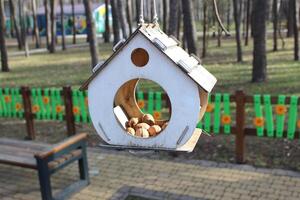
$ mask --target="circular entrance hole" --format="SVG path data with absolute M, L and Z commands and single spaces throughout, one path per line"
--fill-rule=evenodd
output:
M 142 67 L 146 65 L 148 63 L 149 59 L 149 55 L 147 51 L 145 49 L 141 48 L 136 48 L 138 49 L 134 49 L 131 54 L 131 60 L 135 66 L 136 65 L 138 67 Z
M 167 94 L 163 88 L 158 84 L 150 80 L 144 79 L 135 79 L 128 81 L 120 87 L 115 96 L 113 108 L 116 119 L 126 132 L 128 134 L 135 137 L 144 138 L 149 138 L 154 137 L 162 133 L 167 126 L 171 116 L 171 107 L 170 100 Z

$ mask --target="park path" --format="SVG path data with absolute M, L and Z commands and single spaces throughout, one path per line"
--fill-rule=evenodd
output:
M 153 199 L 176 199 L 180 200 L 199 199 L 220 199 L 224 200 L 229 199 L 280 199 L 285 200 L 300 199 L 300 173 L 291 171 L 270 169 L 255 168 L 248 165 L 239 165 L 219 163 L 207 161 L 197 161 L 173 159 L 174 160 L 163 160 L 147 158 L 147 155 L 143 156 L 139 156 L 121 152 L 109 152 L 101 149 L 89 148 L 88 152 L 90 169 L 91 184 L 80 192 L 71 197 L 72 200 L 118 200 L 125 199 L 128 194 L 149 197 Z M 0 165 L 0 199 L 5 200 L 25 200 L 40 199 L 38 179 L 35 171 L 4 165 Z M 52 179 L 55 191 L 78 177 L 77 165 L 73 164 L 55 175 Z
M 45 53 L 48 53 L 49 52 L 47 48 L 41 48 L 37 49 L 30 49 L 29 51 L 29 55 Z M 79 44 L 72 44 L 66 45 L 66 49 L 77 48 L 88 47 L 89 44 L 87 43 L 83 43 Z M 15 51 L 13 52 L 9 52 L 8 55 L 10 57 L 21 56 L 25 56 L 25 51 Z M 57 46 L 56 49 L 56 51 L 62 51 L 62 47 L 61 46 Z

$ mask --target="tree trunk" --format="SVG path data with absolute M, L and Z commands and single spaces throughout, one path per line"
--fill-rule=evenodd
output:
M 91 59 L 92 68 L 96 66 L 98 63 L 98 52 L 97 39 L 95 27 L 94 21 L 92 16 L 92 12 L 91 3 L 89 0 L 83 0 L 84 5 L 85 9 L 86 20 L 87 24 L 87 32 L 89 40 L 89 45 L 90 49 Z
M 233 8 L 235 9 L 233 9 L 235 25 L 235 32 L 237 48 L 237 62 L 242 62 L 243 58 L 242 60 L 242 51 L 240 35 L 240 19 L 241 15 L 240 17 L 241 10 L 237 7 L 239 7 L 238 0 L 233 0 Z
M 0 1 L 0 31 L 0 42 L 1 60 L 1 68 L 2 72 L 8 72 L 9 70 L 8 59 L 6 43 L 5 34 L 5 20 L 4 22 L 5 17 L 4 5 L 4 1 Z
M 105 0 L 105 27 L 104 38 L 104 42 L 107 43 L 110 41 L 110 33 L 109 18 L 109 0 Z
M 292 11 L 294 19 L 293 20 L 294 39 L 294 60 L 297 61 L 299 60 L 299 37 L 298 22 L 297 5 L 297 1 L 295 0 L 293 0 L 293 9 Z
M 177 0 L 170 0 L 170 14 L 169 21 L 168 34 L 171 35 L 175 36 L 178 40 L 179 39 L 179 35 L 177 33 L 178 28 L 179 12 L 179 3 L 181 3 Z
M 14 28 L 15 32 L 15 36 L 17 40 L 18 45 L 18 49 L 21 50 L 23 46 L 22 43 L 21 39 L 19 26 L 16 19 L 15 8 L 15 6 L 13 0 L 9 0 L 10 13 L 13 26 L 12 28 Z
M 181 30 L 182 14 L 182 8 L 180 0 L 178 4 L 178 11 L 177 20 L 178 18 L 177 23 L 177 31 L 176 35 L 179 40 L 180 36 Z
M 62 50 L 66 50 L 65 38 L 65 34 L 64 19 L 64 9 L 63 0 L 60 0 L 61 16 L 60 15 L 61 19 L 61 30 L 62 46 Z
M 22 43 L 25 49 L 25 57 L 28 57 L 29 55 L 29 49 L 27 39 L 27 24 L 26 22 L 27 16 L 24 12 L 25 9 L 26 11 L 25 6 L 26 6 L 24 1 L 20 0 L 19 1 L 19 15 L 21 30 L 21 37 Z
M 114 45 L 119 42 L 121 38 L 120 35 L 120 28 L 119 19 L 118 21 L 119 17 L 119 12 L 117 10 L 116 5 L 117 7 L 116 2 L 116 0 L 111 0 L 112 13 L 113 27 L 114 43 Z
M 205 1 L 203 1 L 203 30 L 202 45 L 202 58 L 205 58 L 206 56 L 206 52 L 207 40 L 206 42 L 207 34 L 207 27 L 208 23 L 207 18 L 207 2 Z
M 249 31 L 250 17 L 250 6 L 251 8 L 250 0 L 247 0 L 246 11 L 246 25 L 245 40 L 245 46 L 248 46 L 249 35 Z
M 50 0 L 50 10 L 51 26 L 51 38 L 50 47 L 49 49 L 50 53 L 55 53 L 56 49 L 56 0 Z
M 273 0 L 273 4 L 272 8 L 273 14 L 273 51 L 277 51 L 278 50 L 277 45 L 277 40 L 278 24 L 278 9 L 277 4 L 278 6 L 278 2 L 277 0 Z
M 124 4 L 124 0 L 117 0 L 117 5 L 119 13 L 119 19 L 122 31 L 123 37 L 124 39 L 128 38 L 128 28 L 125 20 L 126 18 L 126 13 Z
M 141 3 L 140 5 L 141 1 L 142 0 L 137 0 L 135 1 L 135 5 L 136 9 L 135 7 L 136 11 L 136 20 L 137 26 L 139 24 L 140 10 Z
M 75 13 L 75 9 L 74 0 L 71 0 L 72 15 L 72 26 L 73 40 L 73 44 L 76 44 L 76 22 Z
M 228 4 L 227 7 L 227 28 L 228 32 L 230 32 L 230 28 L 231 18 L 231 1 L 230 0 L 226 3 Z
M 187 44 L 188 52 L 193 54 L 198 55 L 198 53 L 196 43 L 197 38 L 196 37 L 196 29 L 194 17 L 193 12 L 193 1 L 191 0 L 182 0 L 182 9 L 184 25 L 184 31 Z
M 46 25 L 46 45 L 48 50 L 50 47 L 50 40 L 51 36 L 50 27 L 50 17 L 49 13 L 50 15 L 49 11 L 48 0 L 44 0 L 45 15 Z
M 288 0 L 288 5 L 287 20 L 287 37 L 292 37 L 294 33 L 294 19 L 293 12 L 294 6 L 293 8 L 294 4 L 294 0 Z
M 131 0 L 126 0 L 126 14 L 128 25 L 129 30 L 129 34 L 131 35 L 133 31 L 132 24 L 132 8 L 131 4 L 132 4 Z
M 40 48 L 40 41 L 39 30 L 37 18 L 36 11 L 36 0 L 32 0 L 32 12 L 34 23 L 34 34 L 35 38 L 36 48 Z
M 163 0 L 163 31 L 166 32 L 167 32 L 167 28 L 168 24 L 167 25 L 168 18 L 167 20 L 168 16 L 168 4 L 167 0 Z M 171 15 L 171 10 L 170 11 L 170 16 L 171 16 L 173 17 L 169 17 L 169 23 L 172 23 L 171 22 L 171 18 L 178 16 L 179 15 Z M 175 0 L 170 0 L 170 9 L 171 9 L 171 5 L 172 1 L 174 3 L 176 1 L 176 5 L 178 5 L 177 0 L 174 1 Z M 171 25 L 169 24 L 169 29 Z M 174 36 L 176 35 L 174 34 L 173 34 Z
M 268 1 L 254 0 L 253 0 L 252 17 L 252 25 L 253 41 L 254 45 L 253 52 L 253 63 L 252 78 L 252 82 L 263 82 L 266 80 L 267 74 L 266 69 L 267 65 L 266 52 L 266 23 L 267 15 Z
M 217 43 L 217 47 L 221 47 L 222 39 L 222 30 L 219 26 L 218 28 L 218 32 Z

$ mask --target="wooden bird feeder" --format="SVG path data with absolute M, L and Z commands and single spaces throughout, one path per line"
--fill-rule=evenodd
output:
M 190 55 L 179 46 L 179 42 L 175 39 L 166 35 L 156 24 L 143 24 L 125 41 L 119 42 L 114 48 L 114 53 L 101 65 L 95 67 L 91 76 L 82 86 L 81 89 L 88 89 L 88 102 L 89 110 L 93 125 L 101 138 L 109 145 L 122 148 L 168 150 L 189 152 L 193 150 L 201 134 L 201 129 L 196 128 L 197 124 L 202 118 L 205 112 L 208 98 L 208 94 L 213 88 L 216 82 L 216 78 L 203 67 L 196 56 Z M 157 83 L 163 88 L 168 95 L 170 100 L 172 110 L 168 126 L 159 134 L 154 137 L 138 137 L 128 134 L 124 128 L 127 120 L 133 117 L 141 118 L 144 114 L 140 109 L 137 104 L 135 96 L 135 90 L 139 79 L 147 79 Z M 157 124 L 163 124 L 165 121 L 158 121 Z

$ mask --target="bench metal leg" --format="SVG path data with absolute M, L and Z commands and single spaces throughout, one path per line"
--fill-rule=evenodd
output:
M 47 162 L 46 162 L 43 160 L 37 159 L 38 174 L 39 176 L 40 188 L 41 192 L 42 200 L 51 200 L 53 199 L 51 186 L 50 175 L 48 168 Z
M 80 178 L 81 180 L 85 180 L 89 183 L 88 165 L 86 150 L 85 143 L 84 146 L 82 149 L 82 158 L 78 160 L 78 164 L 79 168 Z

